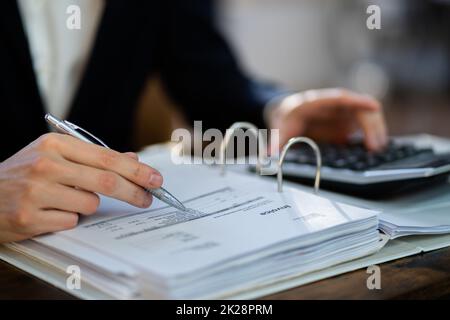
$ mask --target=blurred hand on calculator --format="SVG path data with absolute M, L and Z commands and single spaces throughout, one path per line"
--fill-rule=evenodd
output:
M 367 149 L 374 151 L 381 150 L 388 143 L 387 131 L 381 104 L 372 97 L 356 93 L 343 89 L 328 89 L 310 90 L 287 96 L 269 110 L 268 117 L 269 127 L 280 129 L 280 145 L 285 144 L 289 138 L 300 135 L 307 136 L 320 142 L 345 143 L 356 132 L 361 131 L 364 135 L 364 143 Z

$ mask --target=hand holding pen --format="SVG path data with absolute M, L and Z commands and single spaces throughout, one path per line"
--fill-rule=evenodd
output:
M 138 161 L 137 155 L 130 153 L 120 153 L 95 144 L 83 142 L 80 137 L 74 137 L 67 134 L 49 133 L 43 135 L 0 163 L 0 239 L 0 243 L 24 240 L 37 235 L 74 228 L 77 224 L 80 215 L 90 215 L 96 212 L 100 202 L 98 194 L 109 196 L 142 208 L 149 207 L 152 201 L 152 193 L 166 202 L 172 203 L 183 210 L 184 206 L 180 203 L 161 187 L 163 180 L 159 172 L 147 165 Z
M 87 143 L 100 146 L 103 154 L 97 162 L 103 163 L 107 162 L 108 168 L 104 166 L 101 169 L 108 170 L 112 168 L 118 170 L 118 176 L 114 176 L 117 181 L 124 183 L 134 183 L 144 188 L 139 191 L 133 191 L 139 195 L 144 191 L 151 194 L 160 200 L 173 207 L 180 210 L 186 210 L 185 206 L 165 189 L 161 187 L 162 181 L 162 176 L 154 169 L 144 164 L 137 161 L 137 159 L 132 163 L 124 157 L 119 153 L 111 150 L 104 142 L 89 132 L 74 124 L 65 120 L 61 120 L 55 117 L 50 114 L 46 114 L 45 118 L 47 122 L 60 132 L 71 136 Z M 103 194 L 114 197 L 114 194 Z M 143 199 L 149 199 L 148 195 Z M 112 171 L 111 175 L 114 175 L 114 171 Z M 144 201 L 144 206 L 148 203 Z M 120 180 L 128 180 L 128 182 Z M 105 161 L 101 161 L 103 158 Z
M 136 155 L 119 153 L 93 144 L 89 144 L 65 134 L 51 133 L 41 136 L 4 161 L 0 162 L 0 243 L 23 240 L 41 234 L 69 229 L 76 226 L 80 215 L 90 215 L 96 212 L 100 202 L 97 194 L 104 194 L 127 202 L 135 206 L 143 208 L 150 206 L 153 197 L 143 188 L 159 188 L 162 183 L 162 178 L 156 170 L 138 161 Z

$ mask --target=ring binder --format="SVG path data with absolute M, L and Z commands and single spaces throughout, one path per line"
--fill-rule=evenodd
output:
M 225 175 L 225 152 L 233 133 L 237 129 L 247 129 L 254 133 L 258 141 L 257 162 L 256 168 L 256 172 L 259 172 L 261 167 L 261 150 L 266 150 L 267 146 L 265 142 L 261 133 L 255 125 L 251 123 L 247 122 L 234 122 L 226 131 L 225 137 L 220 146 L 220 153 L 221 175 Z
M 314 188 L 315 194 L 317 194 L 319 189 L 322 162 L 320 150 L 318 146 L 312 139 L 305 137 L 295 137 L 290 139 L 284 146 L 281 153 L 278 164 L 277 180 L 278 184 L 278 192 L 282 192 L 283 177 L 282 166 L 287 152 L 290 147 L 295 144 L 300 143 L 305 143 L 309 145 L 313 150 L 315 154 L 316 158 L 316 173 L 315 177 Z

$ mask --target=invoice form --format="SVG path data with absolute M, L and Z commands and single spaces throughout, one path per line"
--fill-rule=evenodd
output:
M 160 204 L 155 208 L 144 210 L 131 210 L 120 213 L 111 213 L 118 209 L 117 201 L 105 198 L 101 209 L 95 217 L 89 217 L 81 221 L 77 228 L 36 239 L 40 242 L 54 247 L 58 242 L 54 237 L 65 237 L 138 266 L 169 277 L 216 265 L 238 256 L 256 254 L 263 249 L 269 254 L 268 247 L 312 234 L 328 228 L 361 219 L 361 223 L 356 229 L 363 230 L 370 227 L 371 223 L 366 223 L 368 218 L 376 218 L 376 213 L 370 210 L 337 203 L 302 191 L 286 189 L 285 193 L 250 191 L 257 188 L 258 180 L 249 179 L 245 189 L 233 185 L 225 186 L 207 181 L 202 184 L 209 190 L 187 199 L 181 195 L 189 210 L 185 212 Z M 316 240 L 309 236 L 306 242 Z

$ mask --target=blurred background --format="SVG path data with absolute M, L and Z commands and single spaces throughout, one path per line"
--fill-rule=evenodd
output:
M 217 0 L 217 23 L 228 39 L 246 71 L 257 78 L 274 81 L 294 90 L 338 86 L 372 94 L 383 102 L 391 134 L 405 134 L 426 132 L 450 137 L 450 0 L 314 0 Z M 381 10 L 381 30 L 369 30 L 365 24 L 369 15 L 366 10 L 369 5 L 378 5 Z
M 373 95 L 383 102 L 390 135 L 426 133 L 450 137 L 450 0 L 215 0 L 217 25 L 228 40 L 245 71 L 258 79 L 271 81 L 296 91 L 328 87 L 344 87 Z M 173 128 L 191 126 L 178 111 L 171 99 L 164 95 L 159 83 L 151 81 L 142 98 L 136 117 L 136 149 L 149 144 L 169 140 Z M 381 30 L 369 30 L 365 24 L 369 15 L 366 11 L 369 5 L 378 5 L 381 10 Z M 156 107 L 159 113 L 158 123 L 149 124 L 147 120 L 152 118 Z

